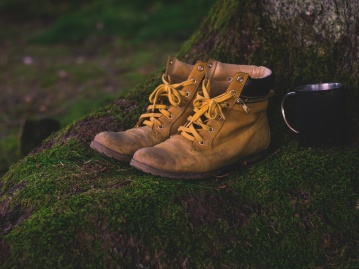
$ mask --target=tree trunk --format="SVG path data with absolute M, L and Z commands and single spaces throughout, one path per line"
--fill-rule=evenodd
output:
M 359 39 L 359 23 L 358 18 L 359 4 L 356 0 L 306 1 L 282 1 L 268 0 L 242 1 L 224 0 L 218 2 L 212 9 L 209 15 L 189 41 L 181 53 L 186 59 L 193 60 L 200 58 L 213 57 L 227 62 L 240 63 L 264 63 L 274 68 L 279 68 L 278 61 L 288 64 L 299 69 L 306 69 L 307 64 L 294 61 L 310 51 L 313 56 L 305 60 L 309 63 L 318 59 L 335 61 L 334 71 L 341 71 L 345 69 L 353 75 L 358 75 Z M 316 74 L 322 73 L 323 64 L 313 68 Z M 337 72 L 328 75 L 330 79 L 336 76 Z M 291 58 L 281 57 L 277 56 L 288 56 Z
M 297 0 L 292 1 L 264 0 L 248 1 L 224 0 L 218 1 L 200 27 L 185 45 L 180 53 L 183 58 L 193 62 L 200 58 L 205 59 L 214 58 L 224 62 L 243 64 L 265 65 L 273 70 L 276 77 L 275 90 L 277 94 L 276 103 L 279 102 L 284 93 L 297 86 L 314 83 L 327 82 L 342 82 L 348 90 L 348 110 L 353 127 L 358 130 L 358 110 L 357 105 L 359 98 L 359 3 L 355 0 L 328 0 L 324 1 L 316 0 L 305 1 Z

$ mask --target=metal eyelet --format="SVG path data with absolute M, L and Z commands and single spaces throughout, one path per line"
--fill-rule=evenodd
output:
M 231 90 L 230 92 L 234 97 L 236 94 L 237 93 L 233 90 Z
M 160 126 L 158 126 L 158 129 L 163 129 L 164 125 L 163 124 Z
M 213 132 L 214 130 L 214 129 L 211 125 L 209 131 L 209 132 Z
M 227 80 L 229 82 L 230 82 L 234 79 L 232 77 L 228 77 Z
M 173 117 L 172 113 L 171 113 L 168 118 L 168 119 L 172 119 Z
M 186 93 L 185 97 L 189 97 L 190 96 L 190 92 L 186 91 Z
M 200 145 L 204 145 L 205 141 L 204 143 L 204 140 L 203 140 L 199 142 Z
M 212 63 L 211 62 L 208 66 L 210 69 L 212 67 Z
M 182 109 L 182 104 L 180 104 L 176 107 L 180 109 L 181 107 Z
M 241 76 L 240 75 L 237 79 L 238 82 L 240 83 L 244 81 L 244 78 Z
M 197 81 L 195 78 L 191 78 L 191 82 L 192 80 L 194 85 L 195 83 L 196 85 Z
M 201 66 L 199 66 L 196 68 L 200 71 L 203 71 L 204 69 L 204 67 L 200 65 Z
M 172 59 L 170 62 L 170 65 L 174 64 L 173 63 Z

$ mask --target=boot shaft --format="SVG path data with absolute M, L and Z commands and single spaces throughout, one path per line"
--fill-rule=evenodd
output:
M 193 144 L 197 150 L 206 150 L 210 148 L 214 148 L 233 140 L 241 136 L 250 136 L 254 134 L 260 136 L 261 143 L 255 146 L 262 147 L 269 143 L 269 129 L 267 117 L 268 98 L 273 94 L 270 92 L 264 96 L 244 96 L 243 93 L 245 89 L 249 93 L 257 91 L 259 89 L 253 87 L 252 79 L 249 74 L 240 72 L 234 75 L 225 93 L 223 94 L 230 94 L 233 96 L 224 102 L 217 105 L 222 107 L 222 111 L 214 119 L 205 119 L 207 125 L 210 126 L 210 131 L 202 130 L 198 133 L 203 137 L 203 143 Z M 219 98 L 213 98 L 213 102 Z
M 254 125 L 261 126 L 263 137 L 262 142 L 269 141 L 269 128 L 267 118 L 267 113 L 268 99 L 273 93 L 271 89 L 273 82 L 273 76 L 271 70 L 263 66 L 245 65 L 226 64 L 213 60 L 209 60 L 207 70 L 202 89 L 203 96 L 199 94 L 194 103 L 195 116 L 189 118 L 190 121 L 186 127 L 181 127 L 182 135 L 190 139 L 195 139 L 199 143 L 194 143 L 194 147 L 198 150 L 205 150 L 215 147 L 239 136 Z M 188 130 L 188 125 L 192 125 L 192 131 Z M 209 110 L 204 112 L 205 106 Z M 193 128 L 199 131 L 194 131 Z
M 247 73 L 249 76 L 242 92 L 242 97 L 257 97 L 266 96 L 269 92 L 274 82 L 274 77 L 271 70 L 264 66 L 244 65 L 231 64 L 223 63 L 212 59 L 208 61 L 208 68 L 206 73 L 205 80 L 209 80 L 211 89 L 210 96 L 214 97 L 219 95 L 226 91 L 232 81 L 235 74 L 239 72 Z
M 171 81 L 171 83 L 180 83 L 186 80 L 190 74 L 194 66 L 190 64 L 183 62 L 179 60 L 174 56 L 169 56 L 167 61 L 165 74 L 169 76 Z
M 153 126 L 153 130 L 155 134 L 164 137 L 168 137 L 173 134 L 176 133 L 178 128 L 186 122 L 188 116 L 190 116 L 193 112 L 193 100 L 195 99 L 197 91 L 201 88 L 201 83 L 204 78 L 207 66 L 206 62 L 200 61 L 196 62 L 193 66 L 182 62 L 175 58 L 169 58 L 166 73 L 168 72 L 172 84 L 172 79 L 176 80 L 178 79 L 182 82 L 187 80 L 193 82 L 180 89 L 181 92 L 184 93 L 179 103 L 175 105 L 171 104 L 167 99 L 164 103 L 167 107 L 167 111 L 169 112 L 169 116 L 162 115 L 157 119 L 163 124 L 157 127 Z M 182 78 L 186 75 L 185 79 Z

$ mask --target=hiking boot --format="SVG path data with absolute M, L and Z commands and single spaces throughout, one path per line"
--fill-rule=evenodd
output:
M 129 162 L 136 151 L 141 148 L 146 147 L 150 147 L 164 141 L 177 131 L 178 128 L 186 122 L 188 116 L 193 113 L 193 101 L 197 91 L 200 87 L 205 74 L 206 66 L 205 62 L 198 61 L 194 66 L 183 62 L 174 57 L 169 57 L 165 74 L 162 77 L 163 84 L 159 85 L 151 94 L 149 97 L 150 104 L 147 109 L 147 112 L 141 115 L 135 127 L 126 131 L 118 132 L 110 132 L 108 131 L 97 134 L 91 143 L 90 147 L 103 154 L 121 161 Z
M 258 160 L 266 155 L 270 140 L 270 132 L 267 117 L 268 98 L 274 93 L 270 90 L 273 80 L 272 72 L 268 68 L 252 66 L 238 66 L 214 62 L 208 62 L 208 73 L 213 72 L 215 78 L 222 75 L 223 79 L 211 80 L 204 79 L 203 84 L 203 94 L 198 94 L 194 102 L 194 114 L 188 118 L 188 122 L 179 128 L 180 133 L 153 147 L 140 149 L 134 155 L 130 164 L 139 170 L 156 175 L 173 178 L 191 179 L 212 177 L 222 175 L 241 164 Z M 221 73 L 227 69 L 232 71 L 239 70 L 246 70 L 232 75 Z M 225 76 L 228 86 L 225 91 L 219 87 L 226 85 Z M 216 97 L 209 93 L 209 87 L 211 92 L 216 92 Z

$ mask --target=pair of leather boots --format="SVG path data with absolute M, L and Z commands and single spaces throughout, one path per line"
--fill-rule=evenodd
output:
M 144 172 L 166 177 L 190 179 L 215 177 L 225 174 L 230 170 L 245 163 L 255 161 L 265 156 L 270 140 L 270 132 L 267 117 L 268 98 L 272 95 L 271 87 L 273 83 L 273 76 L 271 70 L 262 66 L 226 64 L 213 60 L 207 62 L 199 61 L 194 65 L 187 64 L 174 57 L 169 57 L 165 73 L 162 77 L 163 84 L 159 85 L 149 97 L 150 104 L 146 113 L 142 114 L 134 128 L 120 132 L 102 132 L 96 135 L 90 146 L 95 150 L 107 156 L 123 161 Z

